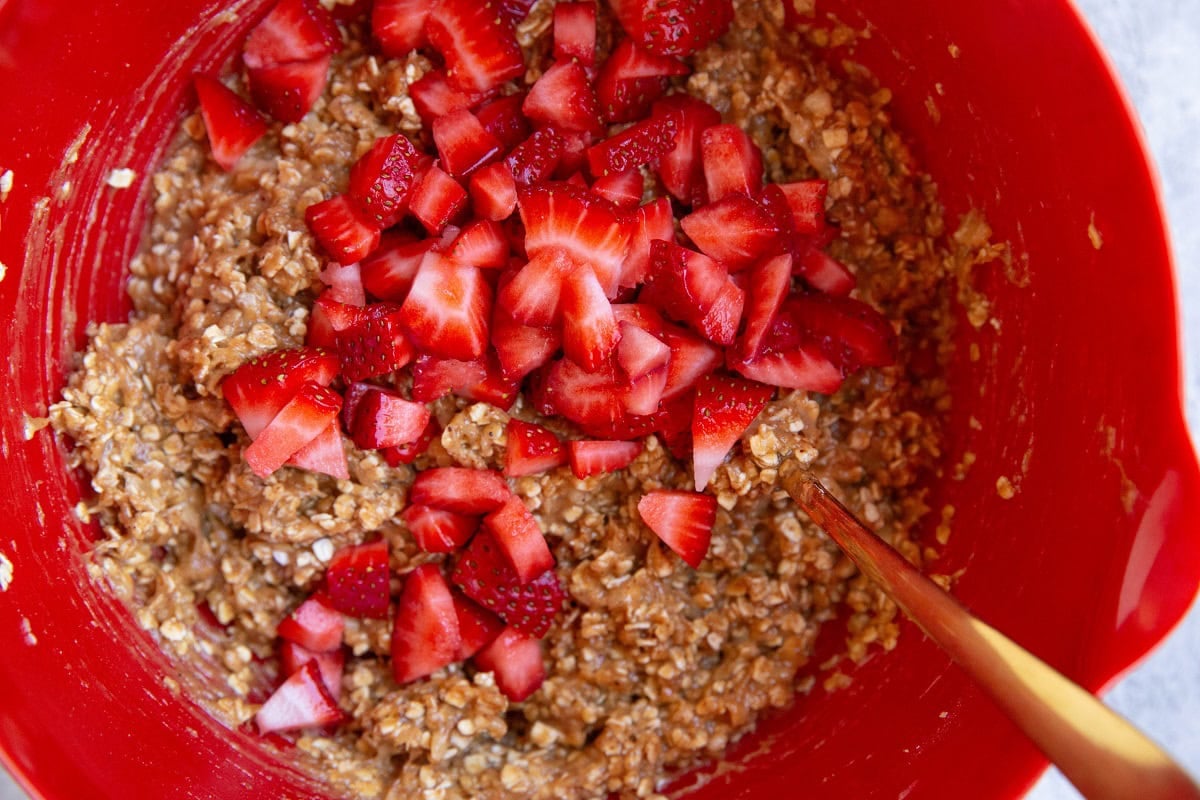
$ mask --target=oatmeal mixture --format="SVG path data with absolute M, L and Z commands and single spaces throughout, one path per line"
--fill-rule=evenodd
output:
M 857 272 L 857 296 L 884 312 L 899 334 L 899 365 L 856 374 L 833 396 L 786 391 L 765 410 L 709 485 L 720 503 L 711 547 L 699 570 L 689 567 L 645 529 L 636 510 L 637 498 L 651 488 L 691 488 L 689 466 L 675 461 L 654 436 L 626 470 L 580 480 L 564 468 L 509 481 L 546 533 L 570 599 L 543 643 L 546 683 L 522 704 L 508 701 L 489 674 L 458 664 L 401 687 L 388 667 L 390 621 L 347 619 L 342 706 L 351 719 L 332 734 L 302 734 L 293 755 L 327 778 L 336 792 L 363 798 L 656 796 L 673 773 L 718 757 L 764 713 L 785 707 L 825 675 L 809 658 L 821 624 L 845 612 L 850 658 L 896 645 L 897 609 L 783 496 L 774 479 L 788 453 L 802 460 L 858 514 L 915 562 L 923 558 L 914 525 L 928 511 L 916 486 L 940 457 L 939 413 L 948 401 L 936 366 L 947 351 L 951 312 L 945 282 L 951 262 L 936 194 L 889 120 L 889 92 L 858 71 L 834 74 L 818 50 L 782 31 L 779 3 L 741 3 L 729 35 L 695 55 L 695 72 L 682 85 L 753 134 L 770 180 L 828 179 L 828 217 L 841 230 L 829 251 Z M 423 135 L 405 87 L 431 67 L 421 55 L 397 62 L 368 54 L 352 41 L 334 60 L 328 90 L 301 122 L 276 128 L 229 174 L 212 164 L 199 114 L 191 114 L 158 174 L 145 248 L 132 265 L 129 291 L 136 309 L 127 323 L 98 325 L 52 416 L 55 427 L 76 444 L 71 457 L 90 472 L 95 493 L 85 509 L 106 532 L 91 555 L 94 575 L 128 601 L 139 621 L 184 665 L 185 688 L 233 728 L 250 720 L 275 682 L 276 626 L 318 584 L 333 551 L 383 535 L 389 546 L 393 577 L 441 557 L 420 552 L 399 518 L 415 469 L 388 466 L 378 452 L 348 447 L 348 481 L 284 467 L 264 481 L 240 457 L 249 440 L 221 396 L 221 378 L 256 355 L 303 344 L 309 310 L 325 263 L 302 219 L 305 207 L 345 188 L 348 166 L 380 136 L 398 131 Z M 522 399 L 509 411 L 448 397 L 433 406 L 445 433 L 414 466 L 501 467 L 507 418 L 540 419 Z M 540 1 L 520 30 L 526 48 L 547 28 L 550 3 Z M 569 424 L 538 420 L 570 437 Z

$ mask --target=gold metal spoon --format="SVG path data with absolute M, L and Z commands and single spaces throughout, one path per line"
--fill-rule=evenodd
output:
M 824 529 L 867 576 L 883 589 L 917 625 L 958 663 L 1084 795 L 1092 800 L 1200 800 L 1200 788 L 1161 748 L 1090 693 L 996 630 L 980 620 L 865 526 L 805 469 L 793 463 L 794 469 L 784 468 L 781 480 L 786 491 L 814 522 Z

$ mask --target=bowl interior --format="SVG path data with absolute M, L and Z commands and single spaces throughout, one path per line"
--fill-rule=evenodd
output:
M 937 571 L 960 574 L 956 592 L 980 615 L 1091 689 L 1099 688 L 1165 635 L 1187 608 L 1200 582 L 1197 471 L 1180 410 L 1177 340 L 1170 258 L 1155 188 L 1135 126 L 1101 56 L 1068 2 L 970 4 L 933 0 L 919 17 L 888 0 L 827 1 L 817 7 L 870 34 L 852 49 L 829 52 L 868 65 L 895 94 L 894 114 L 939 187 L 951 229 L 960 215 L 977 208 L 1014 252 L 1012 262 L 979 267 L 974 279 L 992 300 L 994 323 L 977 330 L 965 323 L 950 378 L 954 390 L 944 475 L 931 482 L 929 535 L 944 504 L 955 506 L 954 531 Z M 144 11 L 131 4 L 0 1 L 0 93 L 12 107 L 0 134 L 0 173 L 13 169 L 15 187 L 0 208 L 0 307 L 9 323 L 0 332 L 11 366 L 0 378 L 6 416 L 0 421 L 0 474 L 9 488 L 0 498 L 0 552 L 14 567 L 0 602 L 0 682 L 16 688 L 0 706 L 0 755 L 33 792 L 48 798 L 148 796 L 200 797 L 321 796 L 320 791 L 241 733 L 226 731 L 171 690 L 171 667 L 122 607 L 90 584 L 79 555 L 94 533 L 71 512 L 82 490 L 50 432 L 33 423 L 54 400 L 88 320 L 120 320 L 126 311 L 122 273 L 138 244 L 149 174 L 189 98 L 187 76 L 226 59 L 265 3 L 180 0 Z M 813 796 L 1009 796 L 1029 785 L 1045 762 L 944 657 L 910 625 L 896 652 L 855 669 L 850 688 L 799 697 L 793 711 L 770 720 L 717 771 L 704 776 L 697 797 L 753 797 L 802 787 Z M 137 170 L 134 188 L 114 191 L 104 180 L 118 166 Z M 975 463 L 960 480 L 951 473 L 969 452 Z M 1009 501 L 997 495 L 1002 475 L 1016 488 Z

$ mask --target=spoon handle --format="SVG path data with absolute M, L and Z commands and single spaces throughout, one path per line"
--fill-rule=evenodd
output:
M 1200 788 L 1162 749 L 1087 691 L 972 614 L 860 522 L 810 474 L 798 468 L 781 476 L 784 488 L 804 511 L 837 542 L 859 569 L 884 590 L 918 626 L 957 662 L 1088 799 L 1103 800 L 1136 797 L 1142 800 L 1200 800 Z

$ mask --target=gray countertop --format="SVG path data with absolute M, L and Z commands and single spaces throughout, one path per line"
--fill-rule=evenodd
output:
M 1200 123 L 1200 4 L 1193 0 L 1076 0 L 1110 55 L 1140 115 L 1161 178 L 1175 246 L 1185 342 L 1187 413 L 1195 437 L 1200 438 L 1200 147 L 1196 146 Z M 1168 641 L 1108 693 L 1106 701 L 1170 750 L 1195 775 L 1200 775 L 1200 635 L 1200 610 L 1194 609 Z M 1029 800 L 1060 800 L 1079 797 L 1062 777 L 1051 769 L 1029 795 Z M 24 800 L 24 794 L 0 770 L 0 800 Z

